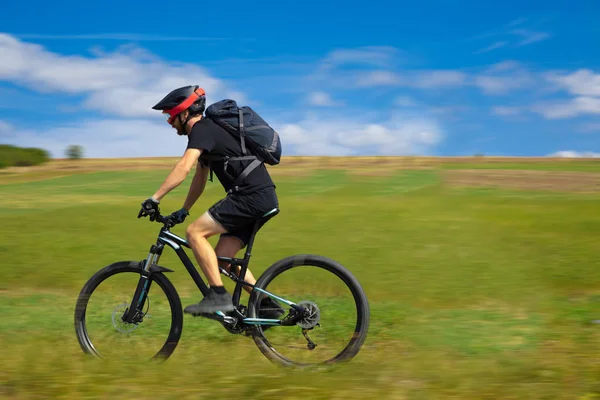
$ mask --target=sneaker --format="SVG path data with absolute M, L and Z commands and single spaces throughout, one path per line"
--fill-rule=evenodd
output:
M 233 304 L 231 295 L 228 293 L 218 294 L 211 289 L 208 294 L 198 303 L 186 306 L 183 312 L 196 316 L 202 314 L 210 314 L 219 311 L 224 312 L 234 311 L 235 309 Z
M 279 305 L 279 303 L 270 297 L 265 297 L 262 301 L 259 307 L 259 318 L 268 319 L 277 319 L 284 314 L 285 314 L 285 310 Z

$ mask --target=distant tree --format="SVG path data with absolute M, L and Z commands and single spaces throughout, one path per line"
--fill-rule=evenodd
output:
M 39 148 L 25 148 L 12 145 L 0 144 L 0 169 L 12 166 L 20 167 L 23 166 L 33 166 L 42 164 L 48 162 L 50 159 L 50 153 L 46 150 Z
M 66 155 L 69 159 L 79 159 L 83 157 L 83 155 L 84 151 L 82 146 L 76 145 L 71 145 L 67 147 L 66 152 L 65 151 Z

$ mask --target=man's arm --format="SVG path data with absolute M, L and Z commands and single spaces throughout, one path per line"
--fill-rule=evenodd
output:
M 189 189 L 188 194 L 183 206 L 185 210 L 189 211 L 203 192 L 206 184 L 208 175 L 209 169 L 208 167 L 203 167 L 200 161 L 197 166 L 196 171 Z
M 199 149 L 189 148 L 185 152 L 182 158 L 177 163 L 158 190 L 152 197 L 159 201 L 172 190 L 178 186 L 184 181 L 191 169 L 194 163 L 201 154 L 202 150 Z

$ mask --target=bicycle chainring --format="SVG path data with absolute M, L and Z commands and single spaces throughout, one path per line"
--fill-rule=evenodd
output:
M 247 328 L 238 318 L 234 312 L 229 313 L 225 314 L 232 317 L 235 319 L 235 323 L 233 325 L 226 322 L 222 322 L 222 324 L 227 331 L 233 334 L 240 334 L 244 332 Z M 243 305 L 239 305 L 238 309 L 243 316 L 247 316 L 247 308 Z

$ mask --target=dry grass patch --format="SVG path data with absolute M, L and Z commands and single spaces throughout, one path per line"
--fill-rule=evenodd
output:
M 445 184 L 451 187 L 493 187 L 509 189 L 528 190 L 565 191 L 570 192 L 600 192 L 600 173 L 586 172 L 574 172 L 522 170 L 451 170 L 442 172 L 442 176 Z
M 283 168 L 267 166 L 269 173 L 272 177 L 306 177 L 310 176 L 313 170 L 309 168 Z
M 479 165 L 483 166 L 488 165 L 498 169 L 515 164 L 538 166 L 559 166 L 563 165 L 567 168 L 571 168 L 576 165 L 583 165 L 591 159 L 574 159 L 541 157 L 537 158 L 501 157 L 437 157 L 415 156 L 377 156 L 343 157 L 313 156 L 283 156 L 280 164 L 276 166 L 266 166 L 274 176 L 296 176 L 305 177 L 317 170 L 342 170 L 356 176 L 390 176 L 394 171 L 405 170 L 423 170 L 440 169 L 463 164 L 475 166 Z M 181 157 L 147 157 L 143 158 L 93 158 L 77 160 L 55 159 L 43 165 L 28 167 L 13 167 L 0 170 L 0 184 L 40 180 L 83 173 L 110 171 L 121 171 L 170 170 Z M 456 180 L 456 175 L 451 175 L 452 182 Z

